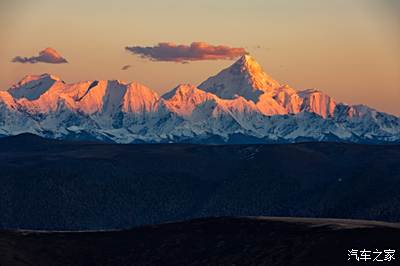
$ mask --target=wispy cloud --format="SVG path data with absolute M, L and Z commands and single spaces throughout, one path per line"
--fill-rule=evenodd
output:
M 120 69 L 122 70 L 126 70 L 132 67 L 130 66 L 132 65 L 125 65 Z
M 246 53 L 245 48 L 236 48 L 223 45 L 213 45 L 203 42 L 194 42 L 189 45 L 179 45 L 167 42 L 163 42 L 153 46 L 144 47 L 142 46 L 128 46 L 124 48 L 132 53 L 151 60 L 154 61 L 169 61 L 183 63 L 187 63 L 190 61 L 211 60 L 230 59 L 236 58 Z
M 43 63 L 58 64 L 64 63 L 68 63 L 68 61 L 64 58 L 54 49 L 49 47 L 41 51 L 40 51 L 38 56 L 25 57 L 17 56 L 12 59 L 12 62 L 19 63 L 29 63 L 33 64 L 41 62 Z

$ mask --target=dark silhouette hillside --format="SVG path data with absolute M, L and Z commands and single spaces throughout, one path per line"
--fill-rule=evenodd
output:
M 182 222 L 140 227 L 129 230 L 98 232 L 48 232 L 0 231 L 0 266 L 48 265 L 55 266 L 72 265 L 77 266 L 100 265 L 106 266 L 123 265 L 147 266 L 156 265 L 253 265 L 280 266 L 303 266 L 375 265 L 397 265 L 400 233 L 400 224 L 352 220 L 279 218 L 221 217 L 223 218 L 208 218 Z M 375 258 L 373 253 L 369 261 L 357 261 L 351 257 L 349 262 L 348 250 L 352 249 L 376 251 L 375 250 L 395 249 L 394 260 L 379 263 L 370 261 Z M 378 258 L 383 260 L 384 256 Z
M 183 144 L 146 144 L 122 145 L 50 140 L 26 134 L 18 136 L 0 139 L 0 227 L 5 228 L 50 229 L 100 229 L 129 228 L 133 226 L 213 216 L 291 216 L 370 219 L 400 222 L 400 145 L 363 145 L 332 143 L 311 143 L 268 145 L 218 145 L 214 146 Z

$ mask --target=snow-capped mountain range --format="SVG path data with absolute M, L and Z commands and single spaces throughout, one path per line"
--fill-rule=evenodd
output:
M 97 80 L 67 84 L 58 77 L 48 74 L 27 76 L 6 91 L 0 91 L 0 134 L 4 136 L 26 133 L 32 133 L 46 137 L 62 139 L 95 139 L 120 143 L 153 142 L 232 143 L 322 141 L 340 141 L 369 143 L 400 142 L 400 118 L 373 109 L 363 105 L 349 105 L 336 102 L 333 98 L 318 90 L 309 90 L 299 91 L 276 81 L 266 74 L 258 63 L 250 55 L 245 55 L 236 62 L 216 75 L 207 79 L 197 87 L 189 84 L 182 84 L 161 96 L 147 87 L 136 82 L 127 83 L 116 80 Z

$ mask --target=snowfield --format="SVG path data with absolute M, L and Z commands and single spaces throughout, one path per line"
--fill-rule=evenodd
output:
M 91 139 L 122 143 L 149 142 L 238 143 L 255 143 L 317 141 L 340 141 L 366 143 L 400 142 L 400 118 L 362 105 L 348 105 L 336 102 L 333 98 L 318 90 L 298 91 L 286 85 L 280 84 L 265 73 L 257 62 L 250 55 L 245 55 L 231 66 L 203 82 L 197 87 L 190 84 L 182 84 L 161 96 L 147 87 L 136 82 L 127 83 L 116 80 L 105 80 L 85 81 L 72 84 L 67 84 L 58 77 L 48 74 L 27 76 L 7 91 L 0 91 L 0 136 L 15 135 L 22 133 L 32 133 L 45 137 L 61 139 Z

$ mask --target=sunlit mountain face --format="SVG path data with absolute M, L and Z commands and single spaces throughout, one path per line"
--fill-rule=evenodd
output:
M 67 84 L 61 78 L 48 74 L 27 76 L 7 91 L 0 91 L 0 134 L 5 136 L 23 133 L 33 133 L 41 136 L 60 139 L 93 139 L 120 143 L 153 142 L 232 143 L 255 143 L 314 141 L 338 141 L 366 143 L 400 142 L 400 118 L 373 109 L 363 105 L 350 105 L 339 103 L 321 91 L 314 89 L 300 91 L 278 82 L 265 73 L 260 65 L 249 55 L 244 55 L 232 65 L 198 85 L 182 84 L 161 96 L 147 87 L 137 82 L 128 83 L 117 80 L 96 80 Z

